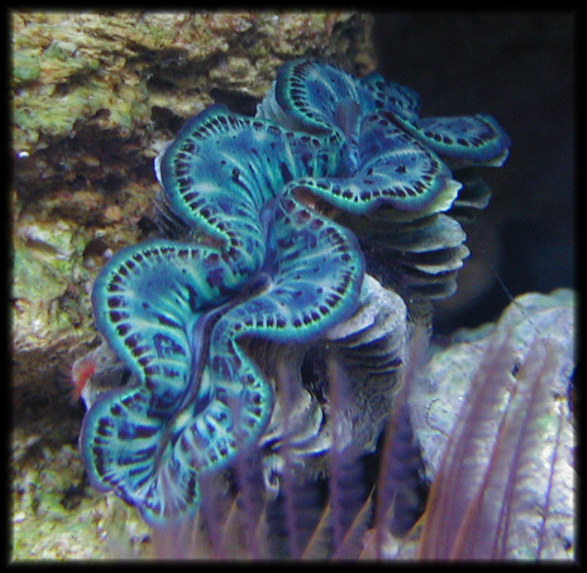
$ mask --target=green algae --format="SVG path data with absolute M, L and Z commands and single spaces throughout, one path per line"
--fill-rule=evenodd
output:
M 62 222 L 41 224 L 37 223 L 24 226 L 13 247 L 12 298 L 17 309 L 13 314 L 15 332 L 21 332 L 15 339 L 16 344 L 27 338 L 32 338 L 50 343 L 57 336 L 67 336 L 78 321 L 79 310 L 75 311 L 62 304 L 70 287 L 75 266 L 79 265 L 83 254 L 84 242 L 71 227 Z
M 39 78 L 41 71 L 39 56 L 33 52 L 18 52 L 13 55 L 13 74 L 16 81 L 25 82 L 33 81 Z

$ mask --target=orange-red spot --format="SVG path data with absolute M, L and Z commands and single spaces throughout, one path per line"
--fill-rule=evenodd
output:
M 75 402 L 79 401 L 83 390 L 90 377 L 94 375 L 96 371 L 96 361 L 94 357 L 90 355 L 84 356 L 75 361 L 72 367 L 71 378 L 73 387 L 71 394 L 71 399 Z

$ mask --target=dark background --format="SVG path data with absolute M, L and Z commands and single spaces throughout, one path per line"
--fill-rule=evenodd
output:
M 462 115 L 484 112 L 492 114 L 509 134 L 513 142 L 510 158 L 501 169 L 485 168 L 484 175 L 494 194 L 488 209 L 480 212 L 474 224 L 466 228 L 472 253 L 460 277 L 458 293 L 436 307 L 435 332 L 447 332 L 459 326 L 473 326 L 495 318 L 509 302 L 508 291 L 513 297 L 529 291 L 549 292 L 554 288 L 574 285 L 574 141 L 574 38 L 575 16 L 569 13 L 407 14 L 376 13 L 374 37 L 380 72 L 387 78 L 415 89 L 423 101 L 422 116 Z

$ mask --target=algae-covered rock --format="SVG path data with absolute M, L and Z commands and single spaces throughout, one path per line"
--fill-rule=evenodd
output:
M 269 87 L 274 71 L 284 60 L 307 54 L 318 54 L 343 60 L 355 71 L 374 67 L 368 38 L 371 18 L 348 12 L 312 13 L 242 12 L 141 13 L 137 12 L 95 13 L 42 13 L 14 12 L 12 16 L 13 34 L 13 70 L 15 150 L 29 154 L 73 133 L 77 122 L 86 121 L 102 110 L 109 111 L 108 128 L 147 129 L 155 106 L 185 117 L 201 110 L 215 98 L 211 90 L 234 91 L 260 98 Z
M 44 444 L 37 436 L 14 452 L 15 466 L 12 478 L 18 484 L 13 490 L 13 558 L 18 561 L 118 558 L 141 558 L 149 555 L 149 531 L 134 510 L 113 497 L 104 497 L 87 486 L 81 461 L 75 448 L 68 444 L 57 446 Z
M 494 324 L 475 329 L 457 331 L 447 348 L 437 349 L 429 362 L 416 376 L 410 392 L 412 423 L 421 446 L 426 473 L 432 484 L 425 516 L 419 555 L 426 559 L 461 559 L 572 560 L 575 554 L 574 535 L 576 464 L 575 455 L 576 439 L 573 380 L 577 358 L 575 348 L 575 325 L 576 295 L 568 289 L 558 289 L 549 295 L 530 293 L 517 297 Z
M 510 304 L 496 323 L 488 323 L 475 329 L 459 329 L 450 338 L 448 343 L 446 339 L 432 346 L 434 353 L 427 365 L 419 374 L 411 387 L 412 419 L 423 447 L 427 471 L 430 476 L 436 475 L 446 446 L 473 379 L 490 345 L 500 336 L 506 336 L 511 350 L 510 360 L 517 370 L 524 361 L 532 345 L 542 344 L 551 339 L 561 344 L 560 355 L 563 365 L 557 378 L 551 381 L 552 393 L 566 395 L 570 390 L 570 378 L 576 361 L 575 350 L 575 329 L 576 295 L 571 289 L 557 289 L 548 295 L 537 293 L 529 293 L 518 297 Z

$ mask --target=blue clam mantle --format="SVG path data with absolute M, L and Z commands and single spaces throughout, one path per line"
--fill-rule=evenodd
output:
M 80 447 L 92 483 L 101 490 L 110 490 L 139 508 L 149 523 L 162 523 L 184 515 L 198 508 L 200 477 L 228 465 L 242 451 L 255 446 L 269 424 L 275 405 L 275 386 L 245 346 L 258 338 L 275 344 L 304 345 L 323 339 L 358 310 L 366 268 L 373 268 L 404 297 L 414 300 L 446 296 L 454 290 L 454 277 L 467 253 L 462 230 L 450 210 L 484 206 L 486 189 L 471 171 L 476 165 L 502 165 L 511 142 L 492 117 L 419 118 L 419 99 L 411 89 L 386 81 L 376 73 L 360 81 L 333 65 L 307 59 L 285 63 L 254 119 L 233 113 L 223 106 L 212 106 L 188 122 L 156 162 L 166 208 L 188 231 L 183 239 L 159 238 L 126 248 L 113 256 L 96 280 L 92 298 L 96 327 L 131 374 L 128 383 L 100 394 L 90 405 L 81 430 Z M 389 268 L 381 273 L 374 259 L 383 258 Z

